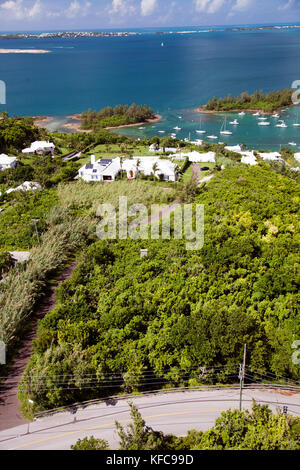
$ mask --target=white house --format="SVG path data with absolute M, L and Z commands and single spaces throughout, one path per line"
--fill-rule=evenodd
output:
M 110 159 L 100 159 L 96 161 L 94 154 L 91 157 L 91 162 L 85 165 L 79 169 L 79 178 L 82 178 L 84 181 L 89 182 L 114 181 L 119 173 L 121 168 L 120 158 Z
M 22 150 L 22 153 L 27 154 L 40 154 L 51 153 L 51 155 L 54 155 L 55 147 L 56 146 L 52 143 L 44 141 L 36 141 L 32 143 L 31 142 L 31 146 Z
M 3 170 L 14 168 L 17 166 L 18 162 L 17 158 L 15 157 L 10 157 L 5 154 L 0 154 L 0 171 L 5 171 Z
M 188 158 L 190 162 L 195 163 L 203 163 L 207 162 L 214 163 L 216 162 L 215 157 L 215 152 L 210 152 L 202 153 L 194 151 L 193 152 L 185 153 L 180 154 L 180 159 L 184 159 Z
M 294 156 L 295 159 L 300 162 L 300 153 L 295 153 Z
M 8 194 L 15 191 L 34 191 L 40 189 L 41 189 L 41 185 L 39 183 L 26 181 L 24 183 L 17 187 L 16 188 L 12 188 L 6 191 L 7 195 Z
M 155 144 L 153 144 L 149 146 L 149 152 L 155 152 L 153 153 L 160 152 L 164 152 L 164 149 L 166 153 L 176 153 L 180 150 L 177 148 L 172 148 L 166 147 L 165 149 L 161 148 L 157 148 Z
M 155 172 L 155 176 L 166 181 L 177 181 L 178 174 L 177 176 L 176 166 L 172 161 L 158 157 L 134 157 L 131 159 L 124 159 L 121 164 L 121 161 L 119 157 L 112 159 L 100 159 L 96 162 L 94 154 L 91 157 L 91 163 L 89 163 L 80 168 L 78 177 L 88 182 L 114 181 L 121 171 L 126 172 L 127 178 L 132 179 L 136 178 L 140 173 L 149 176 L 154 174 L 153 168 L 156 167 Z
M 151 144 L 149 147 L 149 152 L 154 152 L 158 151 L 156 144 Z
M 150 176 L 154 174 L 153 168 L 156 167 L 155 176 L 165 181 L 177 181 L 178 177 L 176 166 L 171 160 L 167 159 L 162 159 L 159 157 L 133 157 L 133 159 L 128 159 L 123 161 L 122 168 L 123 171 L 126 171 L 128 179 L 132 179 L 137 177 L 138 173 L 143 174 L 146 176 Z
M 242 149 L 240 145 L 235 145 L 237 146 L 225 146 L 225 149 L 229 151 L 237 153 L 241 153 L 242 151 Z
M 282 157 L 281 159 L 281 154 L 277 152 L 272 152 L 268 153 L 261 153 L 259 154 L 261 158 L 265 161 L 283 161 Z
M 256 156 L 255 156 L 253 151 L 245 151 L 241 153 L 242 157 L 241 159 L 241 163 L 250 165 L 253 166 L 258 164 L 257 160 Z

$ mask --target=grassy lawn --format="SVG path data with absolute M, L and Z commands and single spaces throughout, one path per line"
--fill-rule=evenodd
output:
M 183 181 L 185 183 L 189 182 L 192 178 L 192 164 L 191 164 L 184 173 L 183 176 L 182 182 Z

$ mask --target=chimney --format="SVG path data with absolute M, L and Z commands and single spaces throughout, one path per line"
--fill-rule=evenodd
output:
M 95 164 L 96 159 L 95 161 L 95 155 L 91 155 L 91 164 Z

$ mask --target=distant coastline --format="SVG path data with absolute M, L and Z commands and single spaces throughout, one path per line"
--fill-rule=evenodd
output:
M 51 39 L 60 38 L 73 39 L 91 37 L 93 38 L 98 37 L 125 37 L 144 34 L 143 30 L 139 31 L 76 31 L 78 32 L 70 31 L 49 32 L 37 33 L 0 33 L 0 39 Z M 281 25 L 267 25 L 233 26 L 221 28 L 218 28 L 211 26 L 204 28 L 189 30 L 177 30 L 171 27 L 169 31 L 160 31 L 162 30 L 153 31 L 153 34 L 163 35 L 174 34 L 184 34 L 207 33 L 212 33 L 221 31 L 232 32 L 265 31 L 273 31 L 285 29 L 285 30 L 298 29 L 300 28 L 300 24 L 288 25 L 285 24 Z
M 48 50 L 44 50 L 26 49 L 0 49 L 0 54 L 22 54 L 26 53 L 33 54 L 38 54 L 48 53 L 52 52 Z

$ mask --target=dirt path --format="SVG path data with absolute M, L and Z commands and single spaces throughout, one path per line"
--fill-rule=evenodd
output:
M 55 307 L 56 303 L 54 296 L 55 288 L 63 281 L 71 278 L 73 271 L 78 263 L 74 262 L 60 275 L 48 296 L 42 300 L 38 312 L 35 317 L 31 329 L 17 355 L 10 369 L 9 375 L 3 384 L 0 388 L 0 430 L 2 430 L 21 425 L 28 422 L 21 414 L 19 410 L 19 403 L 17 396 L 18 384 L 31 356 L 33 352 L 32 342 L 36 337 L 36 333 L 38 320 L 42 319 L 45 315 Z

